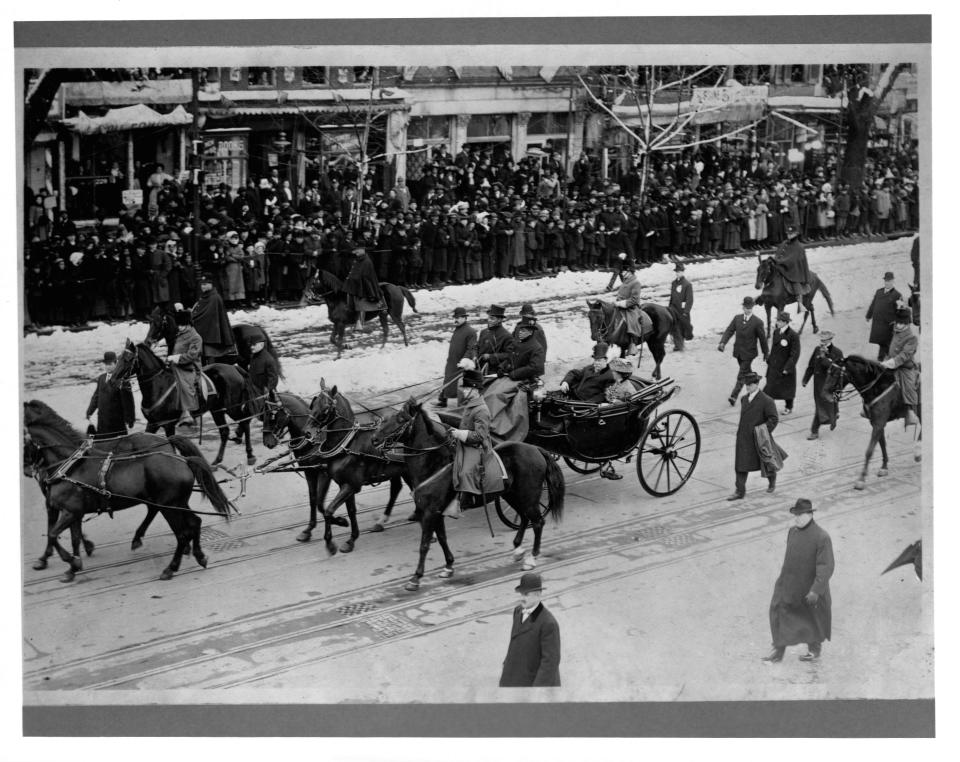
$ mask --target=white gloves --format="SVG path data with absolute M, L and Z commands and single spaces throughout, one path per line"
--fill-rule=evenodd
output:
M 476 363 L 470 358 L 464 357 L 457 363 L 457 367 L 463 370 L 476 370 Z
M 626 308 L 627 304 L 627 300 L 616 300 L 614 305 L 620 308 Z
M 452 436 L 459 441 L 465 443 L 469 434 L 472 433 L 468 430 L 460 429 L 453 429 L 451 432 Z
M 168 355 L 167 362 L 173 364 L 178 364 L 181 358 L 181 354 Z
M 560 390 L 565 393 L 568 393 L 570 388 L 568 383 L 563 381 L 560 385 Z
M 895 361 L 892 359 L 887 359 L 879 363 L 884 367 L 890 369 L 895 368 Z

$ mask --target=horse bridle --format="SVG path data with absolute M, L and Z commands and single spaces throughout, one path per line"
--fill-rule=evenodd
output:
M 121 354 L 125 356 L 130 355 L 132 358 L 129 363 L 129 370 L 122 374 L 114 372 L 113 376 L 118 382 L 129 379 L 133 374 L 134 376 L 139 365 L 139 357 L 136 351 L 125 347 Z M 148 383 L 161 374 L 167 369 L 162 364 L 161 367 L 141 380 L 141 383 Z
M 859 394 L 862 398 L 864 393 L 868 391 L 882 378 L 882 374 L 873 379 L 869 384 L 862 389 L 858 388 L 853 382 L 848 380 L 845 359 L 839 362 L 835 361 L 830 361 L 830 369 L 838 369 L 837 384 L 833 392 L 833 396 L 838 403 L 851 398 L 855 394 Z M 848 382 L 853 387 L 854 391 L 846 394 L 843 391 Z
M 407 451 L 417 454 L 435 451 L 445 447 L 450 447 L 452 443 L 452 436 L 447 426 L 447 436 L 440 444 L 425 448 L 415 448 L 402 441 L 406 436 L 416 421 L 417 415 L 409 415 L 407 420 L 399 424 L 397 428 L 389 434 L 383 436 L 377 448 L 382 452 L 395 449 L 398 445 Z M 397 416 L 408 414 L 402 411 Z

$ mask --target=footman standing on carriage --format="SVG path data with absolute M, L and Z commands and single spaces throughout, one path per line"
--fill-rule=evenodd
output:
M 674 318 L 671 334 L 675 351 L 683 351 L 685 340 L 692 339 L 692 333 L 691 312 L 694 298 L 692 286 L 684 276 L 685 266 L 681 263 L 677 263 L 674 268 L 676 275 L 671 287 L 668 307 Z
M 532 304 L 523 304 L 520 311 L 519 320 L 513 331 L 513 337 L 515 341 L 519 341 L 519 331 L 524 317 L 532 318 L 534 326 L 534 337 L 543 349 L 545 359 L 547 351 L 547 341 L 543 327 L 538 322 L 536 312 Z
M 869 342 L 879 346 L 878 361 L 882 361 L 887 358 L 893 333 L 893 324 L 896 317 L 897 308 L 902 299 L 902 295 L 894 286 L 894 274 L 889 271 L 884 274 L 884 286 L 876 291 L 866 314 L 866 320 L 872 321 Z
M 482 395 L 483 375 L 477 370 L 466 370 L 461 378 L 463 414 L 458 428 L 452 430 L 451 435 L 457 441 L 452 473 L 454 490 L 460 494 L 460 509 L 474 507 L 475 499 L 471 495 L 490 494 L 502 491 L 504 472 L 499 458 L 494 451 L 490 431 L 490 412 Z
M 791 317 L 786 311 L 778 313 L 777 326 L 772 338 L 767 368 L 765 393 L 775 400 L 784 400 L 785 406 L 781 415 L 789 415 L 793 410 L 793 406 L 796 395 L 796 365 L 799 359 L 801 348 L 798 334 L 790 327 Z
M 786 229 L 787 240 L 779 246 L 773 257 L 774 263 L 783 276 L 788 293 L 795 295 L 799 311 L 803 311 L 803 296 L 810 292 L 810 271 L 804 246 L 799 240 L 799 229 L 794 225 L 788 225 Z
M 444 373 L 444 384 L 440 391 L 439 398 L 435 405 L 445 408 L 449 399 L 457 400 L 458 388 L 457 378 L 461 371 L 461 363 L 464 359 L 475 360 L 477 355 L 477 331 L 467 323 L 468 313 L 464 307 L 456 307 L 453 313 L 454 329 L 451 338 Z
M 188 314 L 196 333 L 200 336 L 202 344 L 202 362 L 205 366 L 236 354 L 236 349 L 232 330 L 224 303 L 214 287 L 212 278 L 206 274 L 200 280 L 200 297 L 192 309 L 192 315 Z M 181 323 L 176 324 L 182 328 Z
M 775 585 L 769 611 L 773 650 L 762 660 L 768 662 L 781 662 L 787 646 L 807 643 L 808 652 L 799 657 L 801 661 L 816 661 L 820 657 L 823 640 L 830 640 L 832 611 L 829 581 L 834 571 L 834 560 L 831 538 L 813 519 L 813 508 L 810 500 L 801 497 L 790 509 L 795 525 L 789 529 L 783 566 Z
M 775 490 L 776 480 L 776 472 L 765 468 L 757 446 L 755 429 L 759 426 L 765 426 L 768 432 L 772 433 L 779 421 L 775 403 L 772 399 L 759 389 L 760 376 L 750 371 L 743 379 L 747 392 L 741 399 L 741 409 L 735 448 L 735 492 L 726 499 L 730 501 L 744 499 L 747 474 L 753 471 L 764 471 L 768 479 L 768 494 Z
M 97 377 L 95 389 L 86 412 L 88 422 L 94 412 L 98 412 L 96 432 L 94 438 L 99 440 L 125 436 L 128 428 L 134 426 L 135 410 L 134 398 L 129 380 L 124 380 L 118 385 L 111 380 L 117 361 L 116 352 L 106 351 L 103 357 L 104 372 Z
M 194 426 L 193 412 L 199 408 L 199 402 L 197 388 L 201 366 L 201 357 L 204 344 L 200 335 L 191 324 L 191 316 L 189 312 L 182 310 L 176 313 L 175 318 L 178 328 L 173 354 L 167 356 L 167 363 L 171 365 L 175 377 L 180 408 L 179 426 Z
M 621 285 L 617 288 L 615 303 L 616 307 L 622 311 L 626 324 L 626 331 L 629 336 L 629 345 L 627 349 L 627 355 L 636 355 L 643 335 L 642 324 L 642 311 L 640 307 L 641 287 L 635 271 L 635 266 L 632 260 L 626 259 L 623 263 L 621 271 Z
M 559 626 L 554 616 L 542 605 L 541 598 L 543 588 L 541 575 L 531 572 L 522 575 L 520 583 L 515 589 L 521 596 L 520 604 L 513 611 L 513 621 L 507 655 L 504 659 L 499 687 L 557 687 L 561 685 L 559 670 L 561 651 Z
M 765 363 L 768 358 L 768 347 L 763 322 L 759 317 L 753 315 L 754 301 L 753 297 L 747 296 L 742 301 L 742 314 L 734 317 L 721 337 L 718 349 L 722 353 L 728 341 L 735 335 L 733 355 L 740 367 L 736 382 L 727 400 L 732 407 L 745 383 L 746 376 L 752 373 L 752 362 L 758 355 L 757 345 L 758 341 Z
M 912 329 L 912 311 L 908 308 L 902 307 L 896 310 L 893 334 L 889 347 L 889 357 L 880 363 L 886 368 L 894 370 L 905 408 L 904 426 L 917 426 L 919 422 L 916 411 L 919 400 L 920 371 L 914 359 L 918 348 L 918 340 Z
M 500 305 L 492 304 L 487 312 L 488 317 L 487 327 L 480 332 L 477 344 L 477 353 L 480 372 L 486 373 L 497 373 L 502 365 L 506 363 L 513 348 L 513 339 L 510 333 L 503 327 L 502 322 L 505 316 L 505 309 Z
M 614 381 L 614 376 L 608 365 L 608 344 L 600 342 L 594 345 L 592 354 L 593 360 L 591 365 L 569 371 L 564 377 L 560 385 L 560 390 L 574 399 L 585 402 L 598 403 L 606 401 L 605 391 Z
M 820 343 L 811 356 L 802 379 L 802 384 L 805 388 L 812 377 L 815 386 L 813 390 L 815 410 L 811 425 L 811 430 L 807 437 L 808 441 L 819 438 L 819 429 L 822 424 L 829 424 L 831 430 L 835 429 L 838 413 L 838 406 L 836 401 L 833 397 L 825 398 L 823 392 L 826 377 L 832 363 L 837 362 L 843 359 L 843 352 L 832 343 L 834 336 L 833 331 L 825 330 L 820 333 Z

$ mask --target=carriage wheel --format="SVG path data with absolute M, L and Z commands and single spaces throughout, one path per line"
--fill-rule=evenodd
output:
M 498 497 L 495 501 L 495 506 L 497 514 L 504 524 L 514 530 L 518 530 L 520 526 L 520 515 L 505 501 Z M 541 493 L 539 500 L 539 509 L 541 517 L 545 519 L 549 512 L 549 493 L 546 480 L 544 480 Z
M 589 461 L 580 460 L 563 456 L 563 459 L 569 468 L 578 473 L 583 474 L 589 474 L 597 472 L 601 467 L 602 464 Z
M 636 465 L 638 477 L 644 490 L 656 497 L 671 495 L 679 490 L 691 476 L 698 462 L 701 440 L 699 426 L 691 414 L 681 410 L 669 410 L 657 416 L 647 428 L 638 446 Z

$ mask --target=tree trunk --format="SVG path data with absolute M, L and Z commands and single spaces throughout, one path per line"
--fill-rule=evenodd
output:
M 842 179 L 849 184 L 851 190 L 858 190 L 862 183 L 867 152 L 867 145 L 874 116 L 874 110 L 872 103 L 860 108 L 848 107 L 845 114 L 846 142 L 842 172 Z

